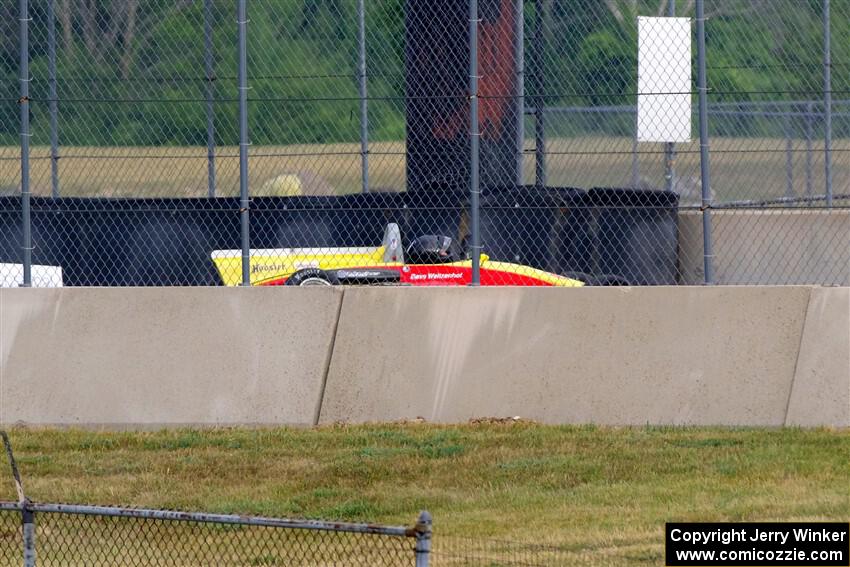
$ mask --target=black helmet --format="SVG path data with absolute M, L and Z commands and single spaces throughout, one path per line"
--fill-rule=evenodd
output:
M 405 255 L 407 263 L 420 264 L 434 264 L 455 262 L 460 260 L 460 255 L 454 242 L 450 237 L 437 235 L 426 235 L 416 238 L 409 246 Z

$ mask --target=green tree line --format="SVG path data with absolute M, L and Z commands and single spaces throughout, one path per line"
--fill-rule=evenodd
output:
M 204 65 L 204 0 L 54 0 L 61 144 L 65 145 L 204 145 L 206 141 L 206 77 Z M 326 143 L 357 140 L 359 132 L 357 76 L 357 0 L 249 0 L 249 59 L 251 137 L 254 144 Z M 635 104 L 637 15 L 664 15 L 668 0 L 525 0 L 526 78 L 542 72 L 547 105 L 571 106 Z M 713 101 L 809 100 L 822 98 L 817 91 L 822 82 L 822 0 L 706 0 L 709 79 Z M 404 138 L 404 3 L 423 0 L 366 0 L 370 135 L 375 140 Z M 220 145 L 238 142 L 237 38 L 235 1 L 214 0 L 212 14 L 216 140 Z M 3 2 L 0 13 L 0 142 L 15 145 L 18 133 L 18 3 Z M 47 0 L 31 0 L 30 32 L 34 144 L 48 142 Z M 847 98 L 850 55 L 850 0 L 833 0 L 834 98 Z M 465 0 L 445 0 L 448 17 L 466 18 Z M 535 37 L 535 6 L 541 6 L 546 25 L 540 42 Z M 532 48 L 544 45 L 543 69 L 530 68 Z M 694 0 L 676 0 L 677 15 L 693 17 Z M 527 81 L 527 95 L 535 95 L 532 81 Z

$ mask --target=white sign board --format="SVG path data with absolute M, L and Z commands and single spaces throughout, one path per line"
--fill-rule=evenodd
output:
M 62 287 L 63 283 L 62 268 L 57 266 L 36 265 L 32 265 L 31 269 L 32 287 Z M 0 288 L 19 287 L 23 286 L 23 265 L 12 263 L 0 263 Z
M 637 138 L 639 142 L 688 142 L 691 138 L 691 93 L 692 88 L 691 59 L 691 22 L 689 18 L 658 17 L 638 17 L 638 61 Z

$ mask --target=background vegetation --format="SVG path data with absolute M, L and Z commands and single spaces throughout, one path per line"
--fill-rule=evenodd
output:
M 206 144 L 203 0 L 56 0 L 61 143 L 65 145 L 202 145 Z M 356 2 L 352 0 L 249 0 L 249 55 L 252 137 L 254 144 L 326 143 L 356 141 L 359 132 L 356 71 Z M 714 101 L 817 100 L 822 79 L 821 0 L 707 0 L 709 75 Z M 545 68 L 547 104 L 557 106 L 633 104 L 636 67 L 636 16 L 664 14 L 667 0 L 542 0 L 547 19 Z M 367 27 L 371 136 L 373 140 L 399 140 L 404 138 L 404 0 L 367 0 Z M 236 37 L 235 10 L 232 0 L 214 0 L 215 82 L 217 142 L 224 145 L 237 143 Z M 16 2 L 0 5 L 0 145 L 14 145 L 17 140 L 18 16 Z M 34 144 L 48 141 L 47 92 L 47 0 L 32 0 L 31 51 L 33 107 Z M 850 51 L 850 1 L 833 1 L 833 49 L 835 98 L 847 98 Z M 727 134 L 765 135 L 758 123 L 725 121 Z M 534 1 L 526 0 L 526 49 L 533 40 Z M 694 0 L 677 0 L 677 14 L 693 17 Z M 464 0 L 451 0 L 459 8 L 445 17 L 466 18 Z M 599 123 L 577 126 L 599 132 Z

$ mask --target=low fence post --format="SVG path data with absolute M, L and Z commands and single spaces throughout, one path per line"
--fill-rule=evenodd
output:
M 24 551 L 24 567 L 35 567 L 36 561 L 35 538 L 35 513 L 28 508 L 28 502 L 24 502 L 22 509 L 22 524 Z
M 428 567 L 431 548 L 432 532 L 432 518 L 429 512 L 423 510 L 420 514 L 415 527 L 416 534 L 415 555 L 415 567 Z
M 35 545 L 35 513 L 30 507 L 30 501 L 26 496 L 9 437 L 5 430 L 0 430 L 0 435 L 9 463 L 22 515 L 23 553 L 24 567 L 35 567 L 36 556 Z

